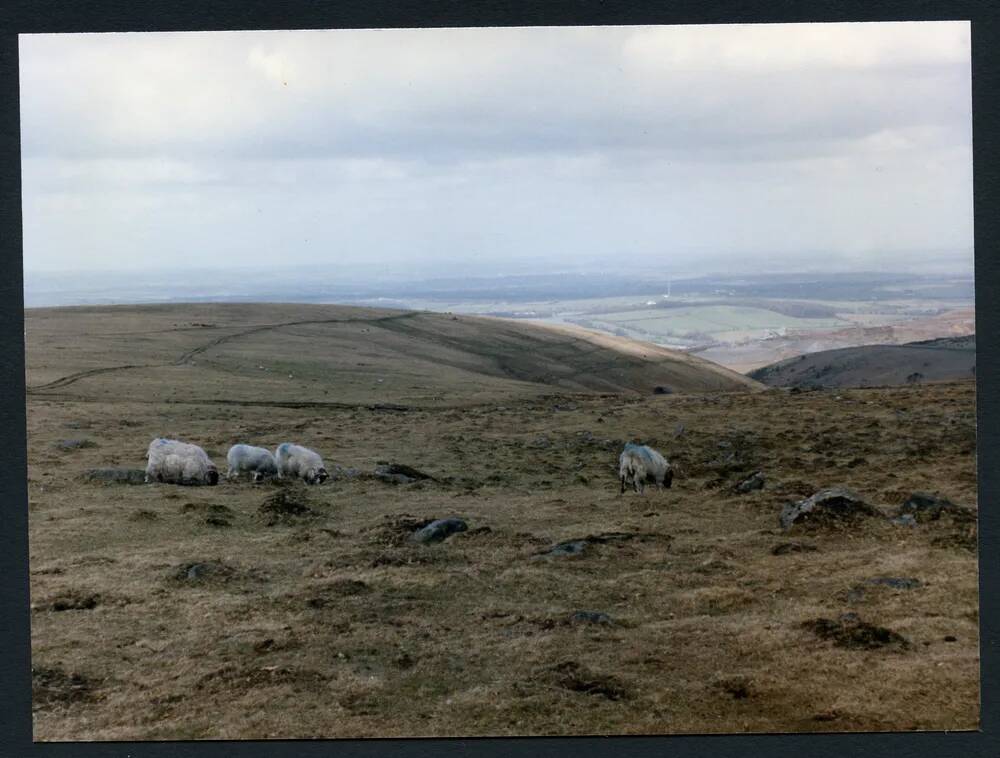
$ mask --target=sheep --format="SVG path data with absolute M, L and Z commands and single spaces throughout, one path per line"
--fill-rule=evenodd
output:
M 625 493 L 626 483 L 630 479 L 636 492 L 643 492 L 646 481 L 655 482 L 659 488 L 671 488 L 673 476 L 673 469 L 663 456 L 657 451 L 647 446 L 627 443 L 619 459 L 619 471 L 621 488 L 620 492 Z
M 227 455 L 228 469 L 226 475 L 227 479 L 231 480 L 243 473 L 249 473 L 252 481 L 258 482 L 268 477 L 272 477 L 278 475 L 278 468 L 273 454 L 268 449 L 242 444 L 236 444 L 231 447 Z
M 157 438 L 151 442 L 146 454 L 148 461 L 145 474 L 145 483 L 158 482 L 182 484 L 208 485 L 213 486 L 218 483 L 219 475 L 216 467 L 202 448 L 195 445 L 169 439 Z
M 305 447 L 286 442 L 279 445 L 276 450 L 275 456 L 279 479 L 286 476 L 302 478 L 307 484 L 320 484 L 329 477 L 320 454 Z

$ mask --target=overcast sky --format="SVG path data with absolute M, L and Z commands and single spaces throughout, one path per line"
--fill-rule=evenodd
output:
M 55 35 L 20 36 L 21 116 L 25 269 L 30 271 L 205 266 L 334 265 L 348 272 L 472 275 L 482 273 L 618 267 L 623 259 L 662 271 L 835 267 L 905 269 L 921 260 L 972 270 L 972 198 L 969 28 L 966 22 L 918 23 Z

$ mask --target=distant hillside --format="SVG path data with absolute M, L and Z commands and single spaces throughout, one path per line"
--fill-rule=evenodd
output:
M 550 390 L 636 393 L 760 390 L 752 379 L 702 359 L 652 345 L 581 330 L 553 328 L 501 319 L 425 312 L 324 305 L 194 304 L 29 309 L 25 311 L 28 392 L 34 395 L 67 396 L 97 400 L 153 397 L 169 402 L 213 402 L 265 405 L 383 404 L 452 405 L 545 393 Z
M 915 383 L 969 379 L 975 376 L 976 354 L 975 335 L 960 337 L 952 337 L 895 345 L 871 345 L 822 351 L 790 358 L 749 372 L 748 376 L 770 386 L 815 387 L 854 387 L 899 385 Z

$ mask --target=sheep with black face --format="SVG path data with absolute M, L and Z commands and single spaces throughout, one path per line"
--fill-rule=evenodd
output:
M 276 450 L 275 457 L 279 477 L 301 478 L 308 484 L 319 484 L 325 481 L 329 476 L 321 456 L 309 448 L 286 442 L 279 445 Z
M 146 454 L 147 460 L 145 479 L 147 483 L 156 482 L 190 485 L 217 485 L 219 478 L 217 468 L 203 449 L 197 445 L 158 437 L 151 442 Z
M 627 482 L 631 482 L 635 492 L 643 492 L 646 482 L 654 483 L 660 488 L 671 488 L 673 476 L 673 469 L 664 457 L 657 451 L 649 446 L 627 443 L 620 455 L 619 462 L 619 472 L 621 488 L 620 492 L 624 494 Z

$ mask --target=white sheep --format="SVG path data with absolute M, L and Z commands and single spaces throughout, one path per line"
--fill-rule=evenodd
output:
M 290 443 L 281 443 L 276 450 L 275 457 L 279 478 L 288 477 L 300 477 L 308 484 L 319 484 L 326 480 L 329 476 L 321 456 L 313 450 Z
M 148 460 L 145 475 L 145 482 L 159 482 L 179 484 L 217 485 L 219 477 L 217 468 L 202 448 L 195 445 L 169 439 L 157 438 L 151 442 L 146 454 Z
M 657 451 L 647 446 L 627 443 L 619 459 L 619 471 L 621 487 L 621 493 L 625 493 L 626 483 L 630 480 L 636 492 L 643 492 L 646 481 L 654 482 L 659 488 L 671 488 L 673 476 L 673 469 L 663 456 Z
M 228 469 L 226 475 L 227 479 L 231 480 L 244 473 L 250 474 L 252 481 L 258 482 L 268 477 L 276 476 L 278 472 L 277 464 L 273 455 L 268 449 L 242 444 L 236 444 L 231 447 L 227 455 Z

